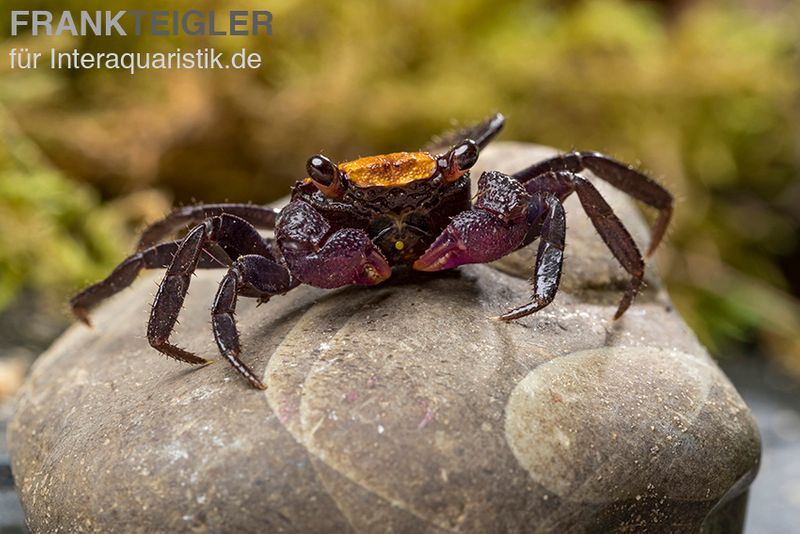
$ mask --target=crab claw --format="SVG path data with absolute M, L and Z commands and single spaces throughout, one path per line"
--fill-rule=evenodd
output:
M 428 249 L 414 262 L 413 269 L 421 271 L 437 271 L 449 269 L 465 264 L 490 262 L 499 259 L 520 246 L 527 232 L 527 225 L 523 222 L 506 222 L 494 213 L 480 209 L 474 209 L 458 214 Z
M 413 263 L 413 269 L 428 272 L 450 269 L 466 263 L 470 263 L 470 259 L 465 246 L 458 235 L 453 230 L 448 227 L 420 257 Z
M 366 252 L 362 270 L 356 276 L 354 283 L 361 285 L 375 285 L 389 278 L 392 274 L 392 270 L 386 259 L 378 250 L 374 248 Z
M 362 230 L 349 228 L 339 230 L 330 235 L 316 251 L 306 243 L 286 240 L 282 244 L 283 254 L 294 276 L 304 283 L 323 288 L 335 288 L 352 284 L 367 285 L 375 285 L 389 278 L 391 274 L 391 267 L 380 251 Z
M 422 271 L 436 271 L 450 269 L 467 263 L 487 263 L 501 258 L 519 247 L 522 243 L 529 229 L 529 219 L 532 214 L 528 213 L 530 196 L 518 180 L 496 171 L 489 171 L 482 174 L 478 183 L 478 194 L 473 208 L 458 214 L 425 252 L 413 265 L 414 269 Z
M 348 284 L 375 285 L 385 280 L 391 276 L 391 267 L 384 256 L 363 231 L 352 229 L 343 229 L 334 233 L 323 247 L 314 255 L 306 256 L 306 260 L 313 264 L 315 257 L 319 264 L 316 268 L 318 277 L 326 279 L 327 287 L 337 287 Z

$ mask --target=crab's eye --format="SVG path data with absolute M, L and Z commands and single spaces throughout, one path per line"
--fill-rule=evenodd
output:
M 338 169 L 332 161 L 323 155 L 315 155 L 308 160 L 307 165 L 307 171 L 311 179 L 315 182 L 325 187 L 331 186 L 336 179 L 338 174 Z
M 464 171 L 470 169 L 477 161 L 479 154 L 479 149 L 476 143 L 471 140 L 467 140 L 456 147 L 452 151 L 453 162 L 460 171 Z
M 322 155 L 314 155 L 308 161 L 306 167 L 308 175 L 314 183 L 325 195 L 338 198 L 344 193 L 344 184 L 338 167 L 329 159 Z
M 443 174 L 444 178 L 448 183 L 456 180 L 472 167 L 477 161 L 479 154 L 479 146 L 472 140 L 468 139 L 456 146 L 440 159 L 440 165 L 443 169 Z

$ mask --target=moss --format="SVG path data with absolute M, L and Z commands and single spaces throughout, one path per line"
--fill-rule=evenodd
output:
M 797 325 L 800 253 L 797 224 L 800 124 L 800 35 L 796 31 L 800 13 L 796 3 L 771 4 L 770 8 L 720 0 L 704 2 L 549 1 L 355 2 L 297 0 L 272 4 L 275 36 L 222 39 L 212 43 L 230 53 L 244 47 L 261 53 L 265 65 L 255 72 L 203 71 L 142 72 L 134 76 L 98 71 L 3 73 L 0 92 L 24 128 L 62 171 L 95 187 L 106 200 L 154 185 L 172 191 L 180 201 L 267 200 L 280 196 L 302 174 L 305 157 L 322 149 L 335 160 L 418 147 L 454 118 L 465 123 L 500 109 L 509 116 L 507 137 L 561 147 L 597 149 L 630 161 L 640 161 L 678 195 L 676 219 L 660 261 L 678 302 L 707 342 L 722 348 L 728 341 L 761 342 L 773 351 L 800 362 L 800 354 L 786 325 Z M 85 191 L 86 200 L 72 200 L 38 216 L 55 227 L 41 236 L 55 248 L 65 234 L 79 246 L 61 260 L 65 265 L 108 266 L 111 237 L 91 235 L 87 218 L 70 222 L 70 212 L 99 209 L 98 199 Z M 142 38 L 78 39 L 56 43 L 63 48 L 155 50 L 167 46 L 197 47 L 193 38 Z M 221 12 L 235 3 L 217 0 L 206 5 Z M 720 279 L 748 288 L 742 297 Z M 121 2 L 105 2 L 96 9 L 124 8 Z M 29 277 L 18 262 L 13 279 Z M 698 275 L 697 265 L 723 277 Z M 9 7 L 24 6 L 22 0 L 12 0 Z M 141 9 L 158 8 L 145 1 Z

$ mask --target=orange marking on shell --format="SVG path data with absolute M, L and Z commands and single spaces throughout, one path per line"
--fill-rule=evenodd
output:
M 340 164 L 339 169 L 346 173 L 351 183 L 359 187 L 380 186 L 402 186 L 417 180 L 429 178 L 433 175 L 436 169 L 436 159 L 426 152 L 401 152 L 391 154 L 367 157 Z

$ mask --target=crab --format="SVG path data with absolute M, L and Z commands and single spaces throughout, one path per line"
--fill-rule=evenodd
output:
M 591 182 L 580 174 L 586 170 L 658 211 L 647 255 L 653 252 L 664 235 L 673 211 L 673 197 L 661 185 L 632 167 L 597 152 L 568 152 L 534 164 L 511 175 L 489 170 L 479 177 L 477 193 L 472 203 L 469 174 L 481 151 L 503 129 L 504 116 L 497 114 L 484 121 L 443 138 L 450 150 L 392 153 L 336 164 L 324 155 L 314 155 L 306 162 L 307 177 L 294 185 L 289 205 L 281 209 L 249 204 L 208 204 L 180 208 L 144 230 L 135 253 L 116 267 L 107 278 L 84 289 L 70 301 L 74 315 L 89 325 L 89 309 L 131 284 L 142 269 L 167 268 L 152 305 L 146 334 L 150 345 L 167 356 L 189 364 L 205 364 L 209 361 L 173 344 L 170 339 L 195 269 L 227 267 L 211 307 L 212 331 L 221 355 L 255 388 L 266 389 L 260 378 L 240 359 L 241 347 L 234 315 L 238 297 L 256 298 L 261 304 L 302 284 L 325 288 L 336 288 L 353 284 L 372 286 L 387 280 L 397 265 L 428 272 L 450 269 L 466 264 L 491 262 L 539 240 L 531 281 L 534 290 L 529 301 L 497 317 L 505 322 L 528 316 L 550 304 L 557 293 L 562 268 L 566 231 L 563 201 L 574 192 L 604 243 L 631 278 L 613 318 L 618 319 L 629 307 L 641 286 L 645 267 L 643 257 L 632 237 Z M 182 239 L 165 241 L 173 232 L 192 226 Z M 274 237 L 263 237 L 259 230 L 274 230 Z

